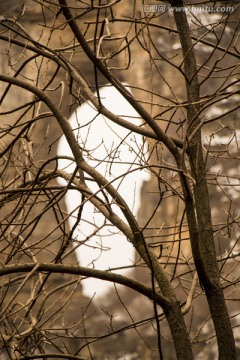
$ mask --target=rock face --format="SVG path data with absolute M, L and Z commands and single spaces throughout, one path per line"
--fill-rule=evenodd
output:
M 39 325 L 42 329 L 50 327 L 52 334 L 46 335 L 49 339 L 49 351 L 56 350 L 50 345 L 51 339 L 65 321 L 74 323 L 76 318 L 76 312 L 79 307 L 85 307 L 89 300 L 82 296 L 81 283 L 70 275 L 63 274 L 39 275 L 33 272 L 31 276 L 24 282 L 24 272 L 10 277 L 6 276 L 1 279 L 1 296 L 3 317 L 1 323 L 2 333 L 6 335 L 5 342 L 9 349 L 4 351 L 1 344 L 1 359 L 15 359 L 15 354 L 22 351 L 30 353 L 38 353 L 42 335 L 37 330 Z M 49 207 L 50 202 L 54 200 L 54 190 L 49 190 L 44 193 L 38 191 L 18 199 L 8 194 L 1 197 L 1 249 L 0 262 L 8 265 L 38 262 L 57 262 L 58 256 L 62 263 L 74 265 L 78 263 L 74 252 L 69 253 L 64 257 L 63 245 L 68 231 L 65 225 L 58 227 L 62 219 L 58 206 Z M 9 188 L 13 191 L 19 186 L 25 187 L 40 170 L 39 177 L 46 169 L 45 162 L 56 154 L 56 145 L 51 146 L 60 134 L 60 130 L 53 118 L 46 114 L 41 116 L 15 144 L 4 156 L 1 163 L 1 188 Z M 19 20 L 20 26 L 15 25 L 15 30 L 19 31 L 24 36 L 14 36 L 18 41 L 26 41 L 26 36 L 31 36 L 35 39 L 46 43 L 48 34 L 43 34 L 38 25 L 42 20 L 41 8 L 35 2 L 13 1 L 0 1 L 0 11 L 4 18 L 0 27 L 1 36 L 12 36 L 14 31 L 9 29 L 21 11 L 21 6 L 24 14 Z M 12 86 L 1 103 L 1 130 L 5 130 L 7 126 L 11 127 L 17 122 L 21 124 L 45 111 L 30 106 L 26 111 L 20 109 L 14 112 L 10 109 L 21 108 L 25 104 L 34 100 L 30 93 L 19 88 Z M 29 51 L 24 52 L 20 46 L 14 45 L 0 39 L 1 59 L 1 73 L 13 75 L 18 68 L 22 66 L 20 79 L 31 82 L 36 80 L 37 68 L 41 66 L 41 61 L 33 63 L 29 66 L 26 59 L 34 54 Z M 13 130 L 9 129 L 8 135 L 1 139 L 0 147 L 1 151 L 19 134 L 19 129 Z M 67 117 L 69 112 L 66 98 L 64 113 Z M 1 97 L 7 85 L 1 82 Z M 15 344 L 12 340 L 16 332 L 19 333 Z M 57 100 L 59 95 L 57 91 L 53 96 L 53 101 Z M 53 179 L 51 185 L 56 186 L 57 182 Z M 54 68 L 49 70 L 50 74 L 56 70 Z M 74 346 L 70 339 L 68 345 Z M 64 201 L 60 203 L 64 210 Z M 47 320 L 48 326 L 42 326 Z M 49 16 L 45 21 L 51 21 Z M 62 78 L 60 74 L 57 83 Z M 12 182 L 12 186 L 6 185 Z M 74 296 L 69 295 L 74 292 Z

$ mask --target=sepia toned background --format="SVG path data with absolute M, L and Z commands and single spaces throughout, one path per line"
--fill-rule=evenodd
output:
M 203 140 L 208 168 L 210 198 L 216 239 L 217 256 L 228 256 L 227 250 L 235 242 L 234 249 L 238 250 L 239 226 L 239 145 L 240 133 L 238 104 L 240 95 L 235 82 L 239 75 L 239 59 L 198 42 L 195 51 L 201 68 L 200 77 L 203 103 L 206 107 L 205 120 L 209 120 L 203 131 Z M 124 39 L 127 33 L 129 39 L 135 38 L 131 44 L 131 57 L 126 49 L 111 61 L 112 72 L 121 80 L 130 84 L 134 95 L 161 125 L 168 135 L 183 139 L 185 130 L 184 123 L 186 114 L 183 107 L 171 106 L 186 101 L 184 78 L 178 68 L 181 61 L 180 44 L 173 23 L 173 19 L 169 13 L 157 14 L 154 22 L 162 27 L 151 28 L 151 40 L 147 37 L 148 31 L 141 32 L 141 22 L 135 24 L 127 23 L 127 19 L 143 17 L 141 1 L 135 1 L 135 8 L 129 1 L 121 1 L 114 6 L 114 16 L 110 26 L 112 34 Z M 0 325 L 6 330 L 12 327 L 24 331 L 26 324 L 21 323 L 21 310 L 15 315 L 16 308 L 22 309 L 34 293 L 33 306 L 28 313 L 30 317 L 46 309 L 41 315 L 41 323 L 48 322 L 52 338 L 61 333 L 60 326 L 67 324 L 72 331 L 63 339 L 70 353 L 76 353 L 85 342 L 84 336 L 85 332 L 95 340 L 96 334 L 104 333 L 116 314 L 116 326 L 120 328 L 128 324 L 131 316 L 136 322 L 142 318 L 142 308 L 144 304 L 145 319 L 154 315 L 150 301 L 146 303 L 133 291 L 122 289 L 121 298 L 126 307 L 123 307 L 117 292 L 110 294 L 99 305 L 82 295 L 81 279 L 64 274 L 37 275 L 33 272 L 32 277 L 16 295 L 18 284 L 6 276 L 3 280 L 1 293 L 3 309 L 8 305 L 8 314 Z M 142 193 L 142 204 L 137 218 L 143 228 L 149 245 L 155 252 L 170 278 L 175 275 L 175 287 L 180 302 L 185 300 L 184 286 L 180 287 L 178 275 L 187 273 L 193 264 L 183 204 L 173 192 L 180 189 L 179 178 L 167 170 L 156 170 L 150 181 L 143 184 Z M 36 198 L 38 206 L 36 215 L 35 205 L 22 199 L 24 206 L 21 214 L 14 214 L 14 207 L 19 205 L 19 199 L 13 199 L 1 208 L 1 248 L 0 261 L 4 264 L 29 262 L 33 256 L 38 262 L 56 262 L 56 254 L 60 254 L 69 231 L 64 196 L 60 202 L 61 211 L 46 210 L 47 193 Z M 42 104 L 36 101 L 34 113 L 39 115 L 39 120 L 35 121 L 27 136 L 20 138 L 19 143 L 2 158 L 2 185 L 18 177 L 18 183 L 23 184 L 36 175 L 41 167 L 53 169 L 57 162 L 52 160 L 56 155 L 57 143 L 61 135 L 59 125 Z M 56 15 L 57 7 L 48 3 L 45 7 L 34 1 L 1 1 L 0 6 L 1 19 L 4 23 L 0 28 L 2 37 L 12 36 L 22 42 L 25 35 L 57 51 L 72 44 L 75 40 L 69 27 L 65 23 L 61 13 Z M 58 70 L 55 63 L 38 57 L 27 64 L 26 60 L 34 54 L 0 38 L 0 61 L 2 73 L 13 75 L 17 68 L 21 68 L 21 78 L 37 84 L 42 88 L 46 87 L 46 93 L 55 104 L 60 104 L 61 111 L 67 119 L 79 104 L 69 91 L 69 79 L 62 70 Z M 123 359 L 126 354 L 131 354 L 130 359 L 158 359 L 158 354 L 150 349 L 156 347 L 153 324 L 141 325 L 140 335 L 134 328 L 114 334 L 114 341 L 107 336 L 99 342 L 93 343 L 91 349 L 94 359 Z M 21 115 L 20 124 L 29 121 L 30 112 L 23 113 L 21 106 L 33 100 L 33 96 L 27 92 L 12 86 L 0 106 L 0 126 L 5 129 L 9 126 L 9 134 L 1 138 L 0 151 L 10 142 L 18 131 L 11 127 Z M 221 39 L 221 46 L 230 48 L 234 51 L 239 51 L 239 11 L 235 11 L 229 18 L 227 24 L 223 20 L 221 26 L 217 26 L 221 19 L 215 14 L 204 14 L 191 20 L 193 37 L 203 35 L 210 20 L 216 28 L 216 33 Z M 81 48 L 76 46 L 75 50 L 63 53 L 77 67 L 93 89 L 108 82 L 93 66 Z M 96 15 L 100 20 L 111 15 L 106 9 L 87 11 L 79 20 L 79 25 L 88 39 L 94 38 L 96 29 Z M 201 312 L 187 314 L 187 320 L 194 334 L 208 316 L 208 310 L 199 286 L 195 304 L 201 303 Z M 148 144 L 151 155 L 150 164 L 158 169 L 159 159 L 165 164 L 172 164 L 173 160 L 161 144 L 151 139 Z M 139 266 L 131 270 L 132 276 L 149 284 L 151 280 L 150 272 L 144 268 L 136 257 Z M 234 314 L 239 300 L 239 289 L 237 284 L 235 290 L 229 289 L 229 306 Z M 169 332 L 164 321 L 162 327 L 167 359 L 173 359 L 172 346 L 167 340 Z M 230 274 L 239 272 L 239 263 L 223 264 L 226 283 Z M 204 332 L 196 339 L 195 356 L 200 359 L 205 343 Z M 73 265 L 78 263 L 75 252 L 68 251 L 61 258 L 62 263 Z M 72 11 L 78 13 L 88 6 L 72 0 Z M 26 349 L 39 340 L 35 332 L 24 345 Z M 105 43 L 106 52 L 115 48 L 117 41 Z M 28 163 L 25 158 L 26 152 L 33 152 L 32 163 Z M 79 355 L 89 357 L 89 348 L 85 346 Z M 30 224 L 26 227 L 18 224 L 17 219 L 25 219 Z M 226 107 L 237 110 L 223 117 Z M 22 27 L 14 24 L 14 19 L 22 12 L 19 22 Z M 0 82 L 1 95 L 8 86 Z M 228 98 L 230 83 L 235 95 Z M 208 38 L 204 36 L 204 41 L 213 41 L 210 31 Z M 214 65 L 220 72 L 210 73 Z M 180 265 L 176 275 L 176 256 Z M 210 354 L 204 353 L 205 358 L 214 353 L 214 344 Z M 11 113 L 12 105 L 20 110 Z M 48 291 L 49 295 L 44 297 L 43 287 Z M 175 69 L 165 58 L 176 64 Z M 85 101 L 79 89 L 81 103 Z M 57 186 L 57 182 L 54 177 L 51 184 Z M 187 277 L 182 279 L 187 283 L 191 280 Z M 211 334 L 211 322 L 207 329 Z M 124 40 L 119 47 L 125 47 Z M 209 121 L 218 116 L 219 120 Z M 218 91 L 222 86 L 222 96 Z M 60 336 L 59 347 L 63 341 Z M 211 102 L 217 92 L 217 98 Z M 51 350 L 51 341 L 48 345 Z

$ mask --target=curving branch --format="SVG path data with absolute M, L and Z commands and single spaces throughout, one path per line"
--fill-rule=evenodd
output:
M 123 285 L 132 289 L 138 292 L 152 300 L 154 299 L 154 297 L 152 289 L 142 284 L 135 280 L 122 275 L 113 273 L 109 271 L 107 271 L 92 269 L 86 267 L 47 263 L 25 263 L 23 264 L 19 264 L 9 265 L 5 266 L 0 269 L 0 276 L 10 275 L 15 273 L 28 272 L 30 277 L 35 273 L 56 273 L 69 274 L 97 278 L 106 281 Z M 164 308 L 168 307 L 172 304 L 169 299 L 158 293 L 154 295 L 157 304 Z
M 80 74 L 75 67 L 65 60 L 58 52 L 58 50 L 49 49 L 39 43 L 37 47 L 28 44 L 13 38 L 8 37 L 0 34 L 0 39 L 4 41 L 9 42 L 16 45 L 29 50 L 37 54 L 53 61 L 60 66 L 71 75 L 73 79 L 80 85 L 85 98 L 91 101 L 98 111 L 105 116 L 117 124 L 126 128 L 134 132 L 147 137 L 151 139 L 162 141 L 161 137 L 159 137 L 155 132 L 139 126 L 133 124 L 112 113 L 100 103 L 97 97 L 96 98 L 87 83 Z M 184 143 L 179 139 L 169 137 L 177 147 L 182 148 Z M 127 91 L 121 83 L 121 88 L 123 88 Z M 136 99 L 133 103 L 137 104 Z

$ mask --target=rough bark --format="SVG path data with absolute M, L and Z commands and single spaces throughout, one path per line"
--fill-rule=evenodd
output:
M 200 281 L 205 291 L 210 311 L 215 328 L 219 352 L 219 359 L 236 359 L 236 353 L 234 339 L 229 316 L 225 300 L 223 291 L 220 284 L 220 278 L 214 243 L 213 230 L 211 219 L 211 210 L 209 200 L 209 196 L 206 178 L 206 172 L 203 154 L 203 149 L 201 141 L 201 123 L 199 117 L 200 105 L 199 88 L 196 61 L 186 15 L 184 11 L 179 12 L 174 12 L 175 19 L 181 43 L 184 62 L 184 69 L 186 82 L 187 96 L 187 115 L 188 129 L 186 138 L 187 150 L 190 162 L 191 174 L 195 182 L 193 185 L 193 196 L 190 195 L 191 190 L 185 186 L 186 206 L 186 211 L 188 220 L 193 256 Z M 171 1 L 172 6 L 184 7 L 183 1 Z

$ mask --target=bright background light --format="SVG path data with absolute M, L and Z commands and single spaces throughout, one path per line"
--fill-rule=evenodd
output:
M 142 183 L 150 179 L 149 173 L 145 170 L 139 168 L 147 157 L 147 145 L 141 135 L 132 132 L 114 123 L 100 114 L 96 110 L 90 103 L 86 102 L 82 105 L 70 116 L 69 121 L 80 146 L 83 150 L 83 155 L 88 164 L 97 169 L 107 180 L 111 181 L 120 176 L 112 184 L 119 192 L 136 217 L 140 204 Z M 108 222 L 88 200 L 84 205 L 81 220 L 74 232 L 73 236 L 80 244 L 77 250 L 77 257 L 81 266 L 104 270 L 132 265 L 135 259 L 135 254 L 133 246 L 119 230 Z M 99 92 L 102 104 L 115 114 L 136 125 L 141 125 L 142 121 L 137 113 L 118 91 L 113 86 L 104 86 Z M 96 298 L 102 296 L 113 286 L 110 282 L 94 279 L 87 279 L 82 282 L 84 295 L 92 297 L 95 293 Z M 70 229 L 76 222 L 79 206 L 81 203 L 81 194 L 76 190 L 68 190 L 65 197 L 68 214 L 72 214 L 68 218 Z M 70 148 L 64 136 L 62 136 L 58 145 L 57 154 L 63 156 L 73 156 Z M 58 164 L 59 168 L 73 174 L 76 165 L 72 161 L 61 159 Z M 112 210 L 124 220 L 124 216 L 109 195 L 108 200 L 111 205 Z M 98 185 L 86 175 L 86 183 L 93 192 L 99 191 Z M 130 269 L 120 269 L 113 272 L 124 274 Z M 59 177 L 59 183 L 65 186 L 67 182 Z M 97 195 L 106 201 L 102 194 Z M 137 169 L 129 173 L 127 172 Z

